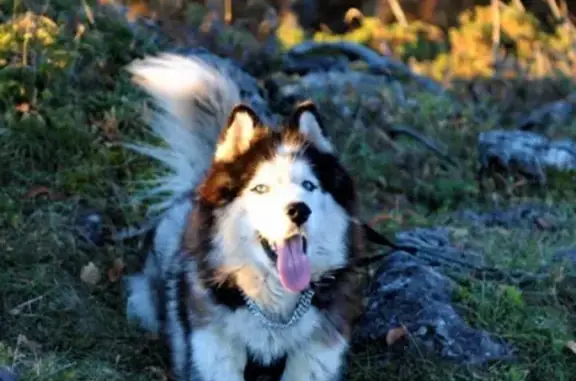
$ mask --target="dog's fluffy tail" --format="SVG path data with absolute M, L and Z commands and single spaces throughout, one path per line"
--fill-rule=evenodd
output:
M 237 85 L 223 70 L 211 65 L 199 58 L 182 56 L 171 54 L 164 54 L 135 61 L 126 68 L 135 77 L 134 81 L 151 95 L 158 110 L 154 110 L 150 124 L 153 133 L 163 141 L 163 146 L 155 146 L 144 144 L 127 144 L 126 146 L 142 154 L 155 159 L 162 163 L 168 170 L 168 174 L 156 178 L 148 189 L 135 197 L 139 201 L 148 200 L 163 194 L 168 194 L 167 198 L 150 206 L 149 212 L 153 214 L 161 213 L 170 204 L 195 188 L 210 165 L 218 136 L 225 125 L 233 107 L 240 102 L 240 93 Z

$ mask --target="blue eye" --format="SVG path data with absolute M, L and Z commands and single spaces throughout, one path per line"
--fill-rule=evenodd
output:
M 268 186 L 263 184 L 259 184 L 252 188 L 251 191 L 256 193 L 259 194 L 263 194 L 268 192 L 269 191 L 269 187 Z
M 315 190 L 316 188 L 317 190 L 317 186 L 310 181 L 308 180 L 306 180 L 302 182 L 302 186 L 305 190 L 310 191 L 310 192 Z

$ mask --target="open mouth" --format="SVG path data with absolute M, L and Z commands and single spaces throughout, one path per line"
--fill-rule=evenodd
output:
M 270 242 L 259 234 L 260 242 L 264 250 L 275 265 L 279 275 L 282 285 L 287 289 L 293 292 L 300 292 L 309 286 L 311 275 L 311 265 L 307 253 L 308 244 L 305 236 L 301 234 L 293 235 L 281 242 Z
M 278 252 L 280 245 L 273 242 L 271 243 L 265 238 L 260 234 L 258 234 L 258 238 L 264 250 L 272 262 L 276 265 L 278 258 Z M 287 242 L 290 240 L 301 239 L 302 250 L 305 255 L 307 252 L 307 241 L 306 237 L 302 234 L 295 234 L 284 241 Z

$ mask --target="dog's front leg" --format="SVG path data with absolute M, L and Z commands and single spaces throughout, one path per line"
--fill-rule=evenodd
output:
M 303 347 L 289 354 L 284 372 L 281 381 L 340 381 L 344 368 L 343 364 L 346 351 L 348 347 L 347 343 L 343 337 L 339 336 L 338 341 L 328 344 L 324 342 L 317 341 L 313 341 L 307 344 Z
M 196 329 L 192 336 L 192 354 L 195 371 L 200 375 L 200 381 L 244 381 L 244 371 L 247 360 L 247 356 L 246 349 L 224 336 L 215 325 Z

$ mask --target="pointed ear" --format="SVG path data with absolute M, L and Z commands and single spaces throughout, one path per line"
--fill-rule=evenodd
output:
M 227 162 L 232 161 L 237 157 L 248 150 L 259 129 L 264 129 L 258 116 L 251 108 L 243 104 L 241 104 L 234 107 L 229 117 L 227 126 L 222 132 L 218 141 L 214 157 L 216 162 Z
M 334 150 L 332 145 L 328 138 L 324 127 L 320 118 L 319 113 L 314 103 L 310 101 L 306 101 L 297 105 L 290 118 L 288 127 L 292 130 L 297 131 L 301 134 L 320 151 L 326 153 L 333 153 Z

